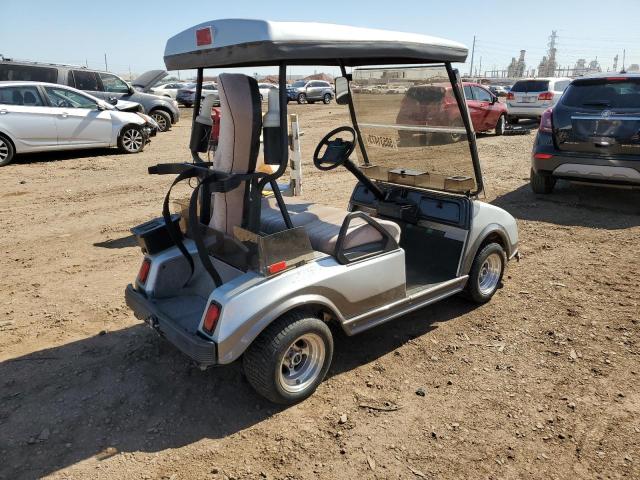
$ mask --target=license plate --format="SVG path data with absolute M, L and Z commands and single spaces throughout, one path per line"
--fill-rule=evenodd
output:
M 535 102 L 537 97 L 533 96 L 523 96 L 525 97 L 521 97 L 521 103 L 533 103 Z

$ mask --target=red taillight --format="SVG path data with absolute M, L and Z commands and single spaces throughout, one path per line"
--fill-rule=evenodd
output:
M 628 77 L 607 77 L 606 80 L 609 81 L 627 81 L 628 79 Z
M 552 100 L 554 96 L 554 93 L 552 92 L 543 92 L 538 95 L 538 100 L 546 100 L 544 101 Z
M 515 97 L 514 93 L 510 92 L 507 95 L 507 100 L 514 100 L 515 98 Z
M 551 154 L 539 153 L 535 153 L 537 154 L 534 154 L 534 158 L 544 160 L 552 158 L 554 156 Z
M 140 284 L 145 284 L 146 281 L 150 270 L 151 262 L 150 260 L 145 258 L 143 261 L 138 274 L 138 280 Z
M 268 266 L 267 269 L 269 274 L 273 274 L 277 273 L 286 269 L 287 267 L 286 261 L 281 261 Z
M 205 316 L 203 328 L 206 332 L 211 333 L 213 332 L 215 328 L 220 315 L 220 308 L 216 303 L 211 303 L 208 308 Z
M 553 129 L 552 114 L 552 107 L 543 112 L 540 123 L 539 128 L 540 132 L 548 133 L 552 133 Z

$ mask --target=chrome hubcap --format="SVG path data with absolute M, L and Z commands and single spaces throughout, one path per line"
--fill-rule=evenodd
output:
M 496 253 L 491 253 L 485 260 L 480 269 L 480 272 L 478 278 L 478 290 L 484 295 L 490 295 L 496 288 L 499 282 L 502 266 L 502 258 Z
M 290 393 L 296 393 L 304 390 L 317 379 L 322 369 L 326 355 L 324 342 L 320 336 L 314 333 L 308 333 L 295 340 L 288 348 L 283 357 L 278 374 L 278 380 L 282 389 Z
M 131 152 L 135 152 L 139 150 L 142 146 L 143 142 L 143 138 L 141 132 L 135 129 L 129 129 L 124 133 L 123 138 L 123 144 L 126 149 Z
M 0 160 L 4 160 L 8 157 L 9 153 L 9 149 L 7 144 L 1 139 L 0 140 Z
M 160 130 L 164 131 L 167 127 L 167 123 L 165 117 L 159 114 L 154 114 L 152 118 L 155 120 L 158 125 Z

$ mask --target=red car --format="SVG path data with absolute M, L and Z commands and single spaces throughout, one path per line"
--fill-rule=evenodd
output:
M 438 127 L 454 126 L 460 122 L 460 116 L 451 85 L 437 83 L 429 85 L 421 85 L 410 87 L 407 91 L 400 107 L 400 111 L 397 117 L 397 123 L 401 125 L 420 125 Z M 495 129 L 495 135 L 503 135 L 506 123 L 507 108 L 505 104 L 498 101 L 498 98 L 482 85 L 476 83 L 464 82 L 463 88 L 475 132 L 484 132 Z M 451 134 L 453 139 L 457 141 L 457 134 Z

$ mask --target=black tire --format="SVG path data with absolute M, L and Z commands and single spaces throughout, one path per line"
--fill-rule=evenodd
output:
M 307 97 L 305 93 L 299 93 L 297 97 L 297 102 L 298 104 L 302 104 L 307 103 Z
M 492 297 L 500 286 L 507 260 L 503 247 L 497 243 L 490 243 L 485 246 L 477 253 L 472 266 L 464 293 L 467 298 L 479 304 L 487 303 Z M 483 285 L 483 282 L 489 272 L 491 269 L 491 281 Z M 494 261 L 499 262 L 497 267 L 492 265 Z M 487 263 L 491 263 L 491 267 L 487 267 Z
M 12 162 L 15 155 L 15 149 L 12 142 L 8 138 L 3 135 L 0 135 L 0 167 L 5 166 Z
M 508 119 L 508 123 L 514 125 L 518 124 L 519 120 L 519 118 L 514 116 L 509 116 Z
M 332 99 L 332 98 L 331 94 L 327 93 L 323 95 L 323 103 L 326 104 L 330 104 Z
M 549 194 L 553 191 L 556 181 L 557 180 L 548 175 L 544 175 L 536 172 L 531 168 L 530 175 L 530 186 L 534 193 L 539 194 Z
M 249 382 L 257 392 L 274 403 L 289 405 L 302 401 L 313 393 L 324 378 L 330 366 L 333 353 L 333 338 L 329 328 L 325 322 L 302 311 L 294 311 L 284 315 L 267 327 L 248 348 L 243 357 L 244 372 Z M 303 387 L 298 387 L 300 380 L 294 385 L 285 385 L 285 378 L 289 381 L 293 381 L 291 374 L 283 373 L 284 368 L 288 368 L 290 372 L 297 367 L 285 367 L 287 355 L 291 366 L 297 354 L 300 358 L 299 362 L 300 372 L 305 368 L 313 368 L 314 374 L 307 380 L 308 384 Z M 321 361 L 312 362 L 312 355 L 299 354 L 293 350 L 303 338 L 313 339 L 319 348 L 323 348 L 324 354 Z M 297 388 L 302 388 L 298 391 L 291 391 Z
M 142 130 L 139 126 L 131 125 L 127 125 L 122 130 L 118 139 L 118 147 L 121 152 L 129 154 L 138 153 L 144 151 L 145 141 Z
M 165 132 L 171 129 L 171 116 L 167 112 L 160 110 L 154 110 L 149 114 L 158 124 L 158 132 Z
M 501 115 L 499 118 L 495 128 L 495 135 L 498 136 L 503 136 L 506 125 L 506 120 L 505 115 Z

